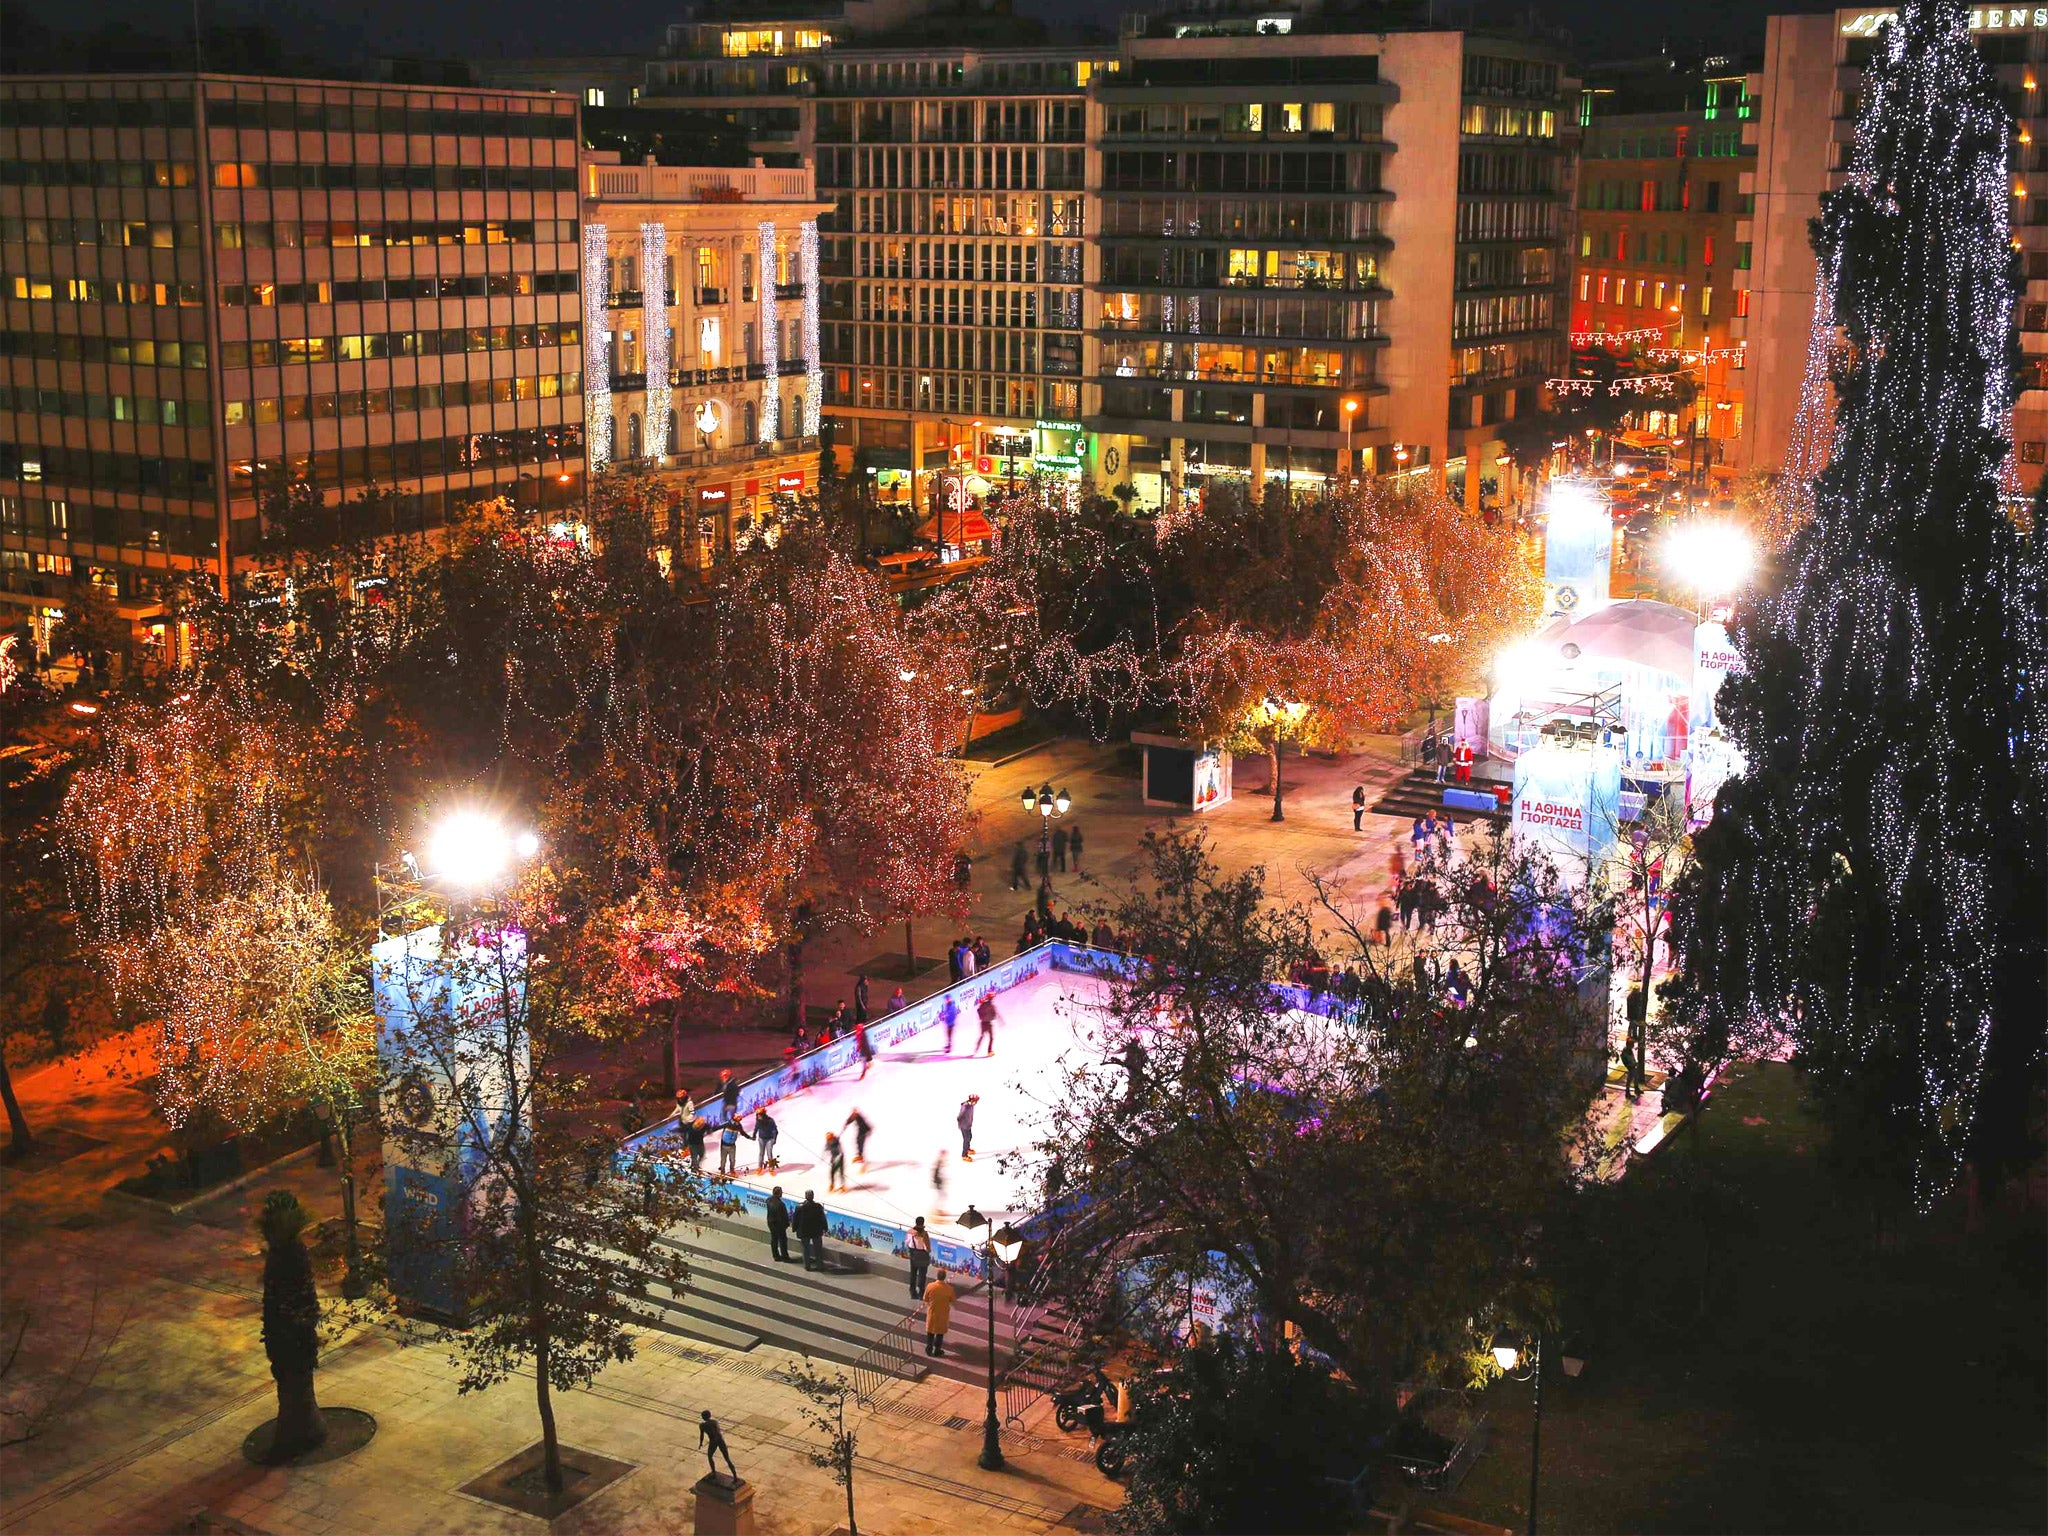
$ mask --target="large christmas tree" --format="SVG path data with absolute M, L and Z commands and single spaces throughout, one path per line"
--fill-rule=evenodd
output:
M 2001 493 L 2016 365 L 2008 114 L 1991 71 L 1973 51 L 1961 0 L 1906 0 L 1865 73 L 1851 173 L 1814 225 L 1823 315 L 1835 356 L 1833 449 L 1780 569 L 1783 581 L 1738 618 L 1737 640 L 1749 670 L 1724 691 L 1727 720 L 1750 765 L 1725 791 L 1679 903 L 1688 994 L 1723 1040 L 1763 1022 L 1788 1030 L 1841 1155 L 1907 1187 L 1923 1209 L 1957 1184 L 1966 1167 L 2001 1174 L 2027 1158 L 2048 1008 L 2043 975 L 2047 651 L 2039 523 L 2025 530 Z

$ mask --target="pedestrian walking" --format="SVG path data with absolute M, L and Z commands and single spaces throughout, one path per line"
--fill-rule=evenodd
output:
M 740 1483 L 725 1438 L 718 1422 L 708 1408 L 701 1411 L 700 1420 L 700 1446 L 707 1454 L 708 1476 L 714 1483 L 718 1480 L 717 1459 L 722 1455 L 734 1486 Z
M 977 1007 L 979 1026 L 974 1054 L 978 1054 L 982 1043 L 986 1039 L 989 1057 L 994 1055 L 995 1027 L 997 1012 L 992 992 L 982 994 Z
M 854 1107 L 841 1128 L 850 1128 L 854 1131 L 855 1149 L 855 1161 L 865 1168 L 867 1161 L 865 1148 L 873 1127 L 858 1107 Z
M 1055 830 L 1052 835 L 1052 848 L 1053 868 L 1060 872 L 1066 872 L 1069 834 L 1066 828 L 1062 827 Z
M 1041 884 L 1048 879 L 1051 868 L 1051 852 L 1049 833 L 1043 833 L 1041 843 L 1036 855 L 1035 865 Z
M 783 1197 L 783 1188 L 779 1185 L 775 1185 L 765 1207 L 765 1217 L 770 1239 L 771 1257 L 775 1262 L 792 1262 L 787 1240 L 791 1223 L 791 1213 Z
M 865 1022 L 869 1016 L 870 991 L 868 979 L 863 972 L 857 976 L 854 992 L 854 1018 L 857 1025 Z
M 1036 910 L 1042 925 L 1052 917 L 1053 891 L 1048 877 L 1043 875 L 1037 890 L 1035 901 Z
M 847 1188 L 845 1157 L 842 1144 L 836 1132 L 827 1132 L 823 1142 L 828 1164 L 828 1192 Z
M 1082 829 L 1076 824 L 1069 829 L 1069 849 L 1073 870 L 1078 873 L 1081 869 L 1084 846 Z
M 927 1273 L 932 1260 L 931 1240 L 923 1216 L 918 1216 L 906 1237 L 906 1258 L 910 1267 L 909 1290 L 913 1299 L 921 1299 L 925 1289 Z
M 961 1135 L 961 1156 L 963 1161 L 971 1161 L 973 1157 L 972 1146 L 975 1113 L 979 1100 L 979 1095 L 970 1095 L 962 1103 L 955 1119 Z
M 854 1026 L 855 1049 L 861 1060 L 860 1078 L 865 1078 L 874 1060 L 874 1050 L 869 1040 L 865 1022 L 857 1020 Z
M 1367 803 L 1365 791 L 1362 784 L 1355 786 L 1351 796 L 1351 802 L 1354 820 L 1354 831 L 1362 831 L 1362 818 L 1365 812 Z
M 736 1173 L 737 1140 L 744 1134 L 736 1119 L 727 1121 L 722 1128 L 720 1134 L 719 1175 L 725 1178 L 733 1177 Z
M 924 1289 L 923 1298 L 926 1314 L 926 1352 L 929 1356 L 942 1357 L 946 1354 L 944 1340 L 950 1321 L 951 1312 L 957 1293 L 947 1280 L 948 1271 L 942 1266 L 936 1273 L 936 1278 Z
M 956 887 L 964 891 L 972 887 L 972 857 L 963 849 L 956 856 L 954 863 L 953 876 Z
M 1393 910 L 1383 898 L 1377 911 L 1374 921 L 1374 931 L 1376 942 L 1383 945 L 1390 945 L 1395 915 Z
M 1014 892 L 1028 885 L 1028 876 L 1029 864 L 1027 851 L 1023 840 L 1019 839 L 1014 845 L 1011 862 L 1009 889 Z
M 1415 916 L 1419 893 L 1418 887 L 1419 881 L 1403 881 L 1398 889 L 1396 898 L 1402 932 L 1407 933 Z
M 802 1247 L 804 1267 L 808 1271 L 822 1270 L 825 1266 L 822 1242 L 828 1225 L 825 1210 L 815 1199 L 814 1191 L 808 1190 L 792 1217 L 791 1226 Z
M 779 1134 L 779 1126 L 765 1106 L 757 1112 L 753 1130 L 753 1137 L 757 1145 L 757 1172 L 779 1170 L 779 1160 L 776 1153 L 776 1144 Z
M 958 1009 L 956 999 L 949 995 L 943 1001 L 940 1010 L 940 1018 L 943 1034 L 943 1054 L 951 1055 L 954 1033 L 957 1021 Z

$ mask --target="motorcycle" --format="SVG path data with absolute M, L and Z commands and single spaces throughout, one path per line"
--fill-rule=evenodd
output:
M 1093 1459 L 1098 1469 L 1104 1476 L 1114 1479 L 1122 1474 L 1128 1459 L 1128 1451 L 1121 1442 L 1131 1429 L 1129 1423 L 1108 1419 L 1105 1404 L 1099 1401 L 1081 1409 L 1080 1420 L 1097 1442 Z
M 1115 1388 L 1099 1368 L 1087 1379 L 1054 1394 L 1054 1419 L 1061 1432 L 1070 1433 L 1081 1427 L 1085 1410 L 1091 1406 L 1096 1407 L 1114 1399 Z

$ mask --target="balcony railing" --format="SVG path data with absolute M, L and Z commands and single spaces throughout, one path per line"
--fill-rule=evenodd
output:
M 724 303 L 725 293 L 723 289 L 711 287 L 701 287 L 696 290 L 696 303 L 700 306 L 714 306 Z
M 665 166 L 599 164 L 590 166 L 590 182 L 599 201 L 716 202 L 799 202 L 813 199 L 812 173 L 806 169 L 757 168 L 696 168 Z
M 806 286 L 801 280 L 794 282 L 778 282 L 775 286 L 775 298 L 780 299 L 800 299 L 804 297 Z
M 609 292 L 606 301 L 607 307 L 612 309 L 639 308 L 643 305 L 643 293 L 635 288 Z
M 767 444 L 746 443 L 717 447 L 698 447 L 677 453 L 657 456 L 661 467 L 680 468 L 707 468 L 748 463 L 767 458 L 817 451 L 820 441 L 814 437 L 783 438 Z

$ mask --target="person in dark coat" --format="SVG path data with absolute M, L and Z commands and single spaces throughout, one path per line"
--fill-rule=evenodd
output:
M 1013 892 L 1028 886 L 1029 874 L 1029 860 L 1024 842 L 1020 839 L 1014 845 L 1011 861 L 1009 889 Z
M 802 1245 L 804 1266 L 807 1271 L 821 1270 L 825 1268 L 824 1254 L 822 1244 L 827 1228 L 826 1210 L 815 1200 L 815 1191 L 807 1190 L 804 1199 L 797 1208 L 792 1219 L 792 1229 Z
M 862 1113 L 858 1107 L 854 1107 L 841 1128 L 853 1129 L 855 1144 L 855 1161 L 865 1169 L 867 1163 L 866 1147 L 873 1125 Z
M 1069 833 L 1065 827 L 1055 829 L 1052 835 L 1052 868 L 1059 872 L 1066 872 L 1069 841 Z
M 857 1025 L 863 1023 L 869 1018 L 870 992 L 868 978 L 862 973 L 857 976 L 854 992 L 854 1018 Z
M 1081 868 L 1084 845 L 1082 832 L 1077 824 L 1069 828 L 1069 851 L 1074 872 L 1079 872 Z
M 906 1236 L 905 1256 L 910 1267 L 909 1286 L 910 1295 L 915 1299 L 922 1299 L 932 1258 L 931 1238 L 926 1228 L 924 1216 L 917 1216 L 911 1231 Z
M 740 1085 L 729 1068 L 720 1073 L 721 1091 L 721 1100 L 727 1122 L 737 1120 L 741 1092 Z
M 774 1187 L 765 1209 L 766 1222 L 770 1237 L 771 1255 L 775 1262 L 792 1262 L 787 1242 L 792 1217 L 783 1196 L 782 1186 Z
M 765 1170 L 772 1171 L 779 1169 L 779 1161 L 775 1149 L 780 1127 L 766 1108 L 757 1111 L 752 1134 L 757 1144 L 757 1172 Z

